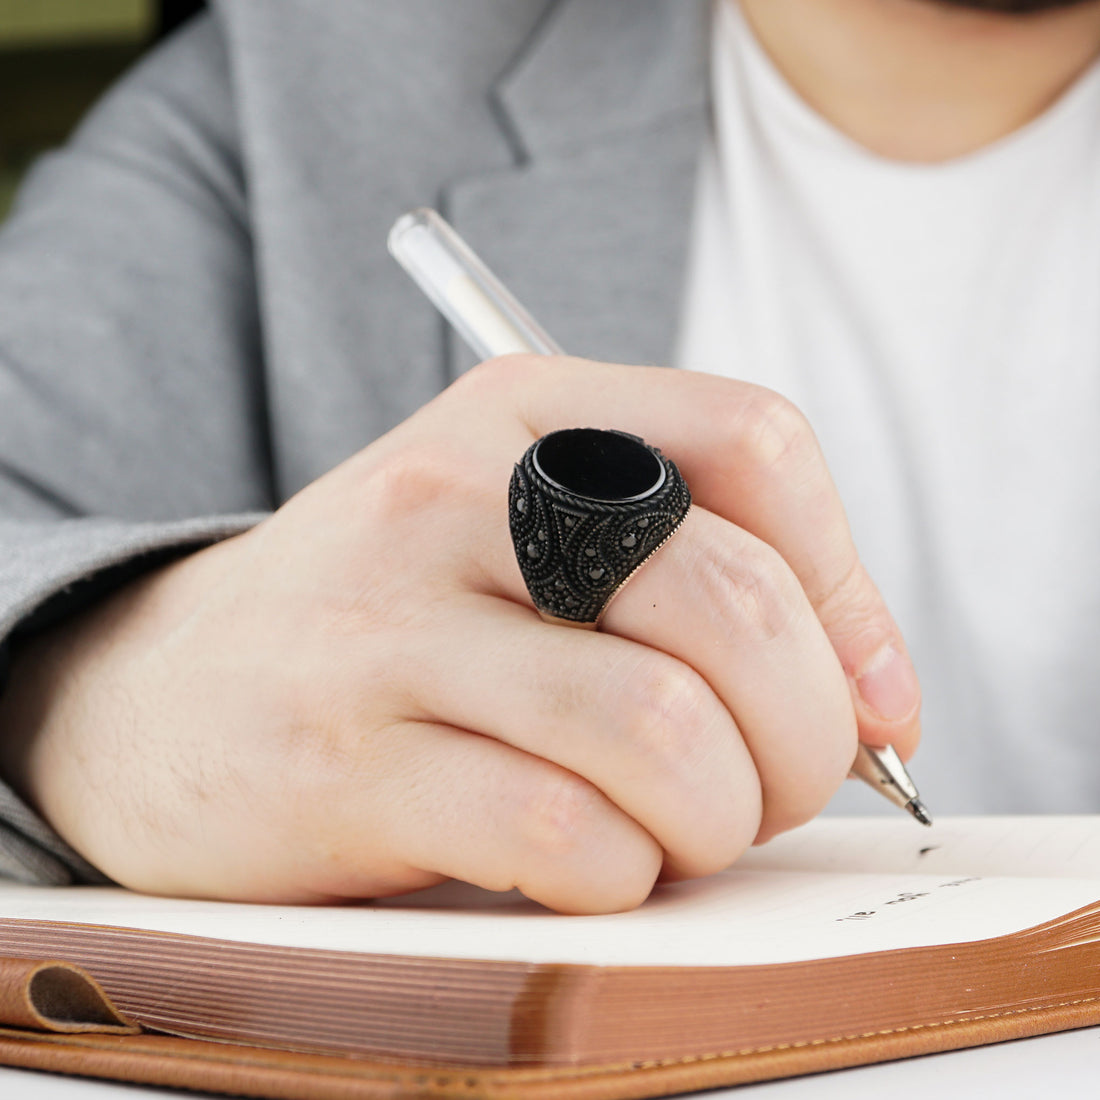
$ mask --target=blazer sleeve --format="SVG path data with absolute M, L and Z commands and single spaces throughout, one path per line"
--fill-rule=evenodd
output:
M 196 18 L 141 64 L 102 101 L 65 147 L 36 164 L 0 237 L 0 690 L 10 651 L 23 633 L 49 625 L 153 564 L 245 529 L 274 506 L 259 316 L 248 205 L 229 60 L 217 17 Z M 94 880 L 99 876 L 9 791 L 0 785 L 0 874 L 46 883 Z

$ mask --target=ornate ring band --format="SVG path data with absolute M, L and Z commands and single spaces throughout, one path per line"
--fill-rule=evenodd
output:
M 625 432 L 580 428 L 553 432 L 536 441 L 515 466 L 509 489 L 509 524 L 519 567 L 536 608 L 545 620 L 594 629 L 606 607 L 635 571 L 665 543 L 682 523 L 692 502 L 688 488 L 674 463 L 638 437 Z

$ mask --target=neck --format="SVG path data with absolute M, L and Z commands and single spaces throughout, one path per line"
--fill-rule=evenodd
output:
M 964 155 L 1002 138 L 1038 116 L 1060 96 L 1100 53 L 1100 0 L 1020 17 L 971 11 L 925 0 L 741 0 L 742 8 L 759 41 L 783 75 L 808 104 L 840 130 L 873 152 L 892 159 L 936 163 Z

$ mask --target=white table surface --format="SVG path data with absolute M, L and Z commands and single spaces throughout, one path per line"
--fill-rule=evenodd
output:
M 1100 1027 L 822 1074 L 698 1094 L 712 1100 L 726 1096 L 732 1100 L 954 1100 L 960 1098 L 1014 1100 L 1069 1096 L 1092 1097 L 1100 1094 Z M 202 1095 L 189 1091 L 131 1086 L 0 1067 L 0 1099 L 11 1100 L 164 1100 L 168 1097 L 193 1100 Z

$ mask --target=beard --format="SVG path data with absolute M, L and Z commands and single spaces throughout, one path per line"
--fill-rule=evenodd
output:
M 942 6 L 1009 15 L 1024 15 L 1079 6 L 1092 0 L 934 0 Z

